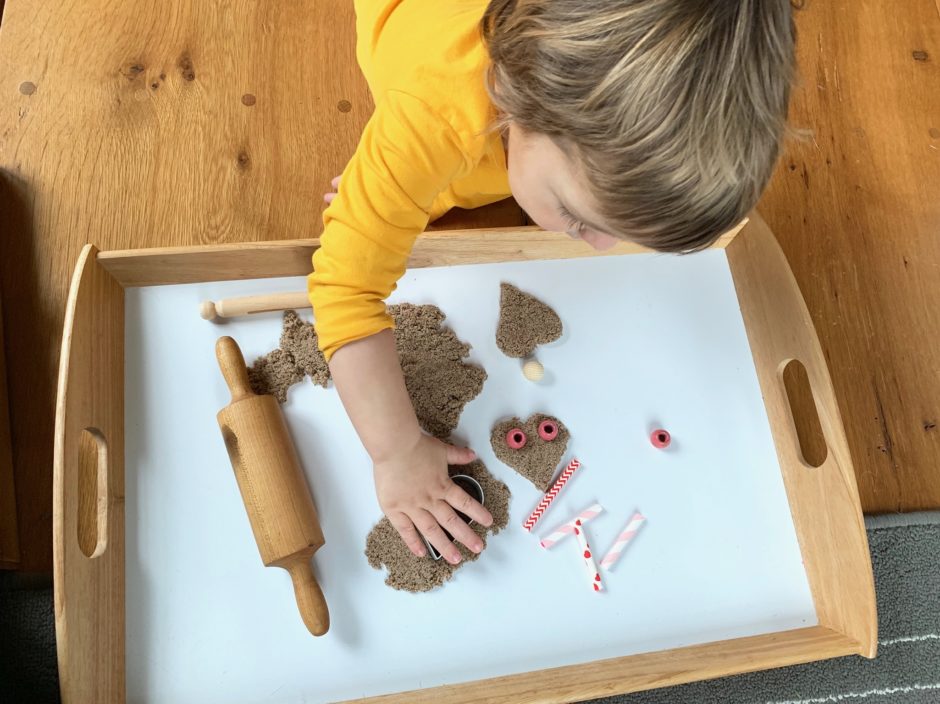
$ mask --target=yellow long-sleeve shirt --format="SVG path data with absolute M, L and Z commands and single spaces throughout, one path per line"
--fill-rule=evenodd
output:
M 453 207 L 474 208 L 510 196 L 504 148 L 498 134 L 486 131 L 496 114 L 483 83 L 488 59 L 478 26 L 486 5 L 485 0 L 360 0 L 356 2 L 357 58 L 374 98 L 376 108 L 364 130 L 355 153 L 343 171 L 339 193 L 323 215 L 324 229 L 307 284 L 320 345 L 328 360 L 341 346 L 394 326 L 384 303 L 402 275 L 415 240 L 431 221 Z

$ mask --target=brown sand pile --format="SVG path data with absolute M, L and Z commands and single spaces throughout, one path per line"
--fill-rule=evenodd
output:
M 438 307 L 428 305 L 399 304 L 388 307 L 395 320 L 395 338 L 406 385 L 420 424 L 429 434 L 446 441 L 457 425 L 464 406 L 479 394 L 487 375 L 482 368 L 464 361 L 469 354 L 470 346 L 462 342 L 451 329 L 442 326 L 445 316 Z
M 401 304 L 388 307 L 395 321 L 395 339 L 407 389 L 422 429 L 446 442 L 457 425 L 464 406 L 479 394 L 486 378 L 483 368 L 465 362 L 471 347 L 461 341 L 452 330 L 442 326 L 445 316 L 436 306 Z M 367 537 L 366 555 L 372 568 L 389 570 L 385 583 L 396 589 L 423 593 L 442 585 L 464 564 L 480 557 L 458 544 L 463 560 L 455 566 L 442 559 L 436 561 L 429 557 L 418 558 L 411 553 L 387 518 L 382 518 Z M 489 529 L 475 523 L 472 528 L 481 538 L 486 549 L 486 535 L 497 532 L 507 524 L 510 493 L 506 485 L 494 478 L 479 460 L 469 465 L 448 467 L 450 475 L 466 474 L 476 479 L 482 485 L 485 505 L 494 517 L 494 523 Z
M 440 586 L 452 578 L 455 571 L 465 564 L 476 560 L 481 555 L 472 552 L 457 542 L 463 560 L 457 565 L 452 565 L 443 559 L 435 560 L 427 556 L 419 558 L 411 553 L 387 518 L 382 518 L 368 535 L 365 552 L 370 565 L 376 569 L 386 568 L 388 572 L 385 582 L 390 587 L 411 592 L 426 592 Z M 450 475 L 467 474 L 479 482 L 484 492 L 484 504 L 493 516 L 493 524 L 488 529 L 475 522 L 471 527 L 483 541 L 485 550 L 488 535 L 497 533 L 508 524 L 510 492 L 505 484 L 491 475 L 481 461 L 476 461 L 467 465 L 449 467 Z
M 532 296 L 523 292 L 511 284 L 501 283 L 500 312 L 496 336 L 498 346 L 508 357 L 520 358 L 530 356 L 537 345 L 555 341 L 561 336 L 563 328 L 560 318 L 550 307 Z
M 288 387 L 301 381 L 305 375 L 310 377 L 313 382 L 325 388 L 330 378 L 329 369 L 325 359 L 319 349 L 316 334 L 312 325 L 304 321 L 292 309 L 284 312 L 280 347 L 254 361 L 248 371 L 251 387 L 256 394 L 271 394 L 281 403 L 286 402 Z
M 258 395 L 271 394 L 281 403 L 286 402 L 288 388 L 303 379 L 304 374 L 296 365 L 292 356 L 288 353 L 278 348 L 255 360 L 252 366 L 248 368 L 248 376 L 252 390 Z
M 549 489 L 556 470 L 566 450 L 569 438 L 569 431 L 557 418 L 541 414 L 534 414 L 524 421 L 516 417 L 499 422 L 493 429 L 491 435 L 491 444 L 497 458 L 529 480 L 543 492 Z M 538 435 L 538 426 L 544 420 L 550 420 L 557 424 L 559 434 L 551 441 L 545 441 Z M 511 449 L 507 443 L 507 435 L 513 428 L 519 428 L 526 434 L 526 444 L 520 449 Z
M 319 348 L 317 336 L 313 325 L 304 321 L 293 311 L 285 311 L 284 316 L 283 327 L 280 342 L 280 348 L 292 356 L 297 367 L 301 369 L 303 374 L 308 375 L 313 383 L 326 388 L 330 378 L 330 371 L 325 358 Z
M 396 323 L 395 338 L 406 385 L 420 424 L 427 432 L 445 441 L 456 427 L 464 406 L 479 394 L 487 376 L 483 368 L 465 362 L 470 346 L 460 341 L 451 329 L 441 326 L 446 317 L 436 306 L 401 304 L 388 307 Z M 286 401 L 288 387 L 308 375 L 314 383 L 326 387 L 331 377 L 327 363 L 319 348 L 314 326 L 304 321 L 293 311 L 285 311 L 279 348 L 255 361 L 248 373 L 254 392 L 261 394 L 272 394 L 282 403 Z
M 487 375 L 481 367 L 466 362 L 471 347 L 461 341 L 452 330 L 443 326 L 445 316 L 436 306 L 401 304 L 388 307 L 395 321 L 395 338 L 407 388 L 422 429 L 446 442 L 457 425 L 464 406 L 479 394 Z M 325 387 L 330 379 L 329 369 L 319 348 L 314 327 L 297 316 L 294 311 L 286 311 L 280 347 L 255 361 L 248 373 L 255 393 L 271 393 L 281 402 L 286 401 L 288 387 L 309 375 L 312 381 Z M 459 545 L 463 560 L 456 567 L 443 560 L 414 557 L 386 517 L 382 518 L 367 537 L 366 554 L 371 567 L 388 569 L 386 583 L 393 588 L 416 592 L 428 591 L 445 583 L 461 565 L 475 560 L 480 556 Z M 469 465 L 449 467 L 450 474 L 466 474 L 477 479 L 483 488 L 486 506 L 495 520 L 490 529 L 474 523 L 473 528 L 486 545 L 486 536 L 497 532 L 507 525 L 510 493 L 507 487 L 489 473 L 481 462 L 477 461 Z

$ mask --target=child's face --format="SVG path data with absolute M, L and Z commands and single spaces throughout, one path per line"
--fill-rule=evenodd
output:
M 575 238 L 580 238 L 598 250 L 610 249 L 620 239 L 606 233 L 602 219 L 598 217 L 594 199 L 584 184 L 579 167 L 548 137 L 540 133 L 527 131 L 512 122 L 509 129 L 507 158 L 510 188 L 515 199 L 532 220 L 545 230 L 565 232 Z

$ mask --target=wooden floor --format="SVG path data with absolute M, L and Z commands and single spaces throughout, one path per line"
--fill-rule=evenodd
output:
M 798 15 L 801 83 L 793 98 L 792 123 L 813 132 L 804 141 L 792 141 L 760 208 L 777 235 L 794 270 L 827 355 L 855 463 L 863 505 L 868 512 L 893 512 L 940 507 L 940 72 L 940 0 L 909 0 L 899 3 L 870 0 L 810 1 Z
M 55 3 L 7 0 L 0 33 L 0 258 L 22 569 L 50 569 L 52 424 L 59 339 L 70 272 L 83 243 L 94 242 L 104 249 L 307 237 L 319 234 L 322 191 L 344 164 L 372 107 L 353 60 L 351 3 L 345 0 L 299 3 L 179 1 L 173 7 L 122 0 L 65 0 Z M 786 251 L 817 326 L 831 368 L 867 511 L 888 511 L 940 507 L 940 197 L 940 8 L 933 0 L 809 2 L 798 15 L 803 82 L 794 95 L 793 123 L 814 131 L 808 140 L 791 143 L 761 208 Z M 511 202 L 479 213 L 449 215 L 448 225 L 518 224 L 523 216 Z

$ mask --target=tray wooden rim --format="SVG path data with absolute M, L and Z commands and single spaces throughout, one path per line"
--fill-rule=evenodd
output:
M 851 654 L 874 657 L 877 641 L 874 586 L 863 518 L 845 434 L 825 360 L 803 299 L 779 245 L 756 212 L 714 245 L 726 250 L 766 407 L 819 622 L 817 626 L 453 685 L 358 700 L 372 702 L 561 702 L 596 697 Z M 69 296 L 60 363 L 54 474 L 54 555 L 57 644 L 63 701 L 125 702 L 123 504 L 123 324 L 125 286 L 306 275 L 317 240 L 198 247 L 100 252 L 88 244 L 78 260 Z M 409 267 L 627 254 L 646 251 L 626 243 L 600 255 L 563 235 L 526 227 L 427 233 L 418 239 Z M 76 507 L 85 486 L 80 486 L 79 439 L 83 428 L 98 428 L 120 454 L 109 471 L 109 493 L 103 501 L 109 511 L 107 549 L 97 558 L 87 559 L 79 547 Z M 799 453 L 795 426 L 779 372 L 785 362 L 797 358 L 805 365 L 830 454 L 818 469 L 807 468 Z
M 319 239 L 312 239 L 202 246 L 117 250 L 98 253 L 98 262 L 123 286 L 143 286 L 257 278 L 264 272 L 263 277 L 303 276 L 310 272 L 312 255 L 319 246 Z M 544 231 L 536 227 L 518 227 L 425 232 L 417 241 L 408 262 L 408 268 L 492 262 L 578 258 L 639 253 L 650 251 L 637 244 L 625 242 L 603 252 L 597 252 L 561 233 Z M 748 222 L 747 218 L 714 242 L 713 248 L 725 248 Z

